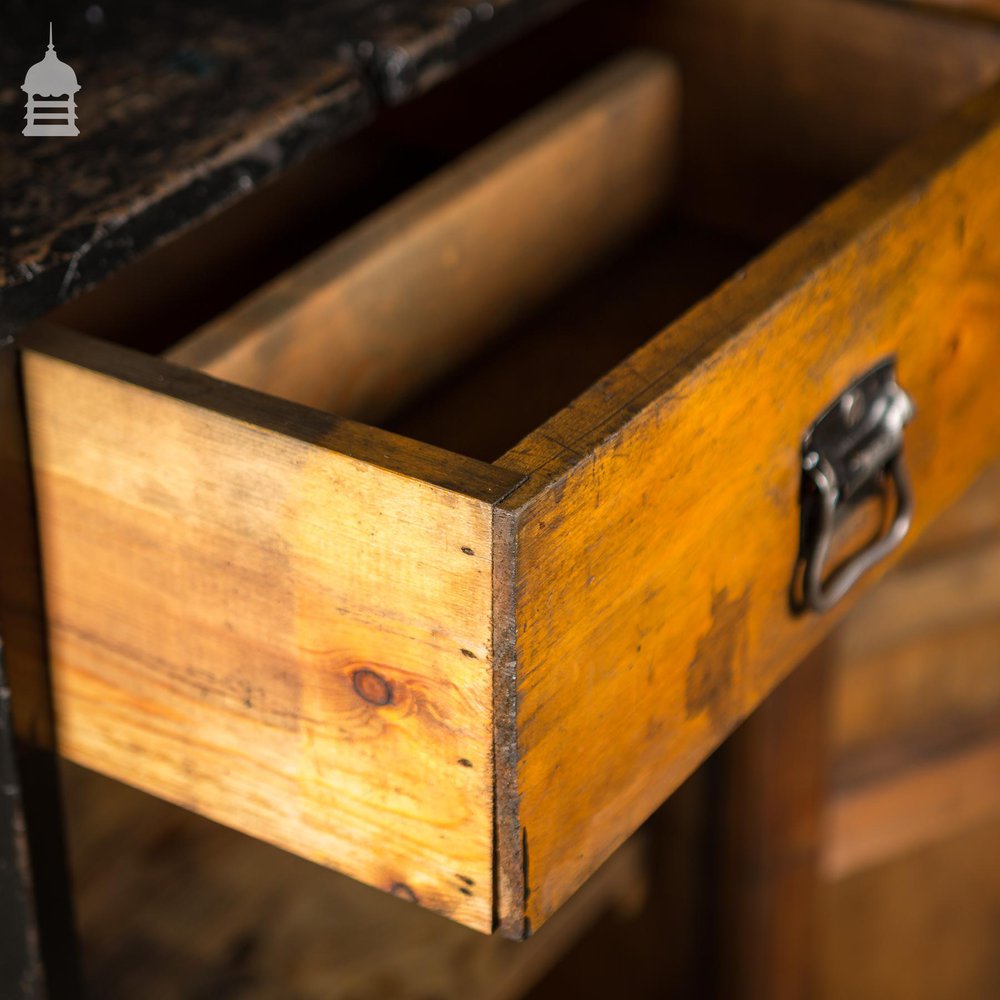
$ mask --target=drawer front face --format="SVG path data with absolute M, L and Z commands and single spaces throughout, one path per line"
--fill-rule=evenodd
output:
M 800 445 L 805 429 L 848 383 L 887 355 L 897 355 L 899 380 L 916 404 L 917 415 L 904 436 L 917 499 L 913 535 L 964 490 L 1000 447 L 1000 90 L 994 90 L 825 208 L 498 462 L 530 478 L 504 502 L 497 545 L 515 625 L 498 644 L 516 717 L 506 741 L 517 750 L 500 760 L 505 793 L 517 807 L 499 813 L 503 907 L 512 930 L 539 925 L 762 699 L 841 613 L 793 615 L 788 595 L 799 544 Z
M 333 450 L 344 428 L 330 417 L 330 433 L 301 428 L 277 429 L 257 413 L 239 413 L 214 400 L 236 388 L 176 370 L 179 388 L 167 389 L 168 365 L 145 359 L 158 374 L 144 386 L 114 368 L 117 349 L 81 340 L 77 358 L 58 344 L 24 354 L 24 378 L 35 474 L 61 750 L 71 759 L 487 931 L 492 923 L 491 484 L 476 498 Z

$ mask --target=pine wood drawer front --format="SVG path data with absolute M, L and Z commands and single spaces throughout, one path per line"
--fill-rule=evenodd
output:
M 538 928 L 830 628 L 841 613 L 795 617 L 787 593 L 798 545 L 799 440 L 811 420 L 850 380 L 890 353 L 919 413 L 905 436 L 917 501 L 914 537 L 999 452 L 1000 319 L 1000 91 L 993 90 L 824 208 L 492 464 L 457 455 L 65 331 L 38 329 L 27 339 L 23 361 L 62 747 L 74 759 L 486 931 L 497 925 L 516 937 Z
M 53 333 L 24 358 L 41 535 L 61 748 L 70 758 L 485 930 L 492 922 L 492 847 L 491 506 L 518 477 L 314 413 L 289 411 L 287 404 L 105 346 Z

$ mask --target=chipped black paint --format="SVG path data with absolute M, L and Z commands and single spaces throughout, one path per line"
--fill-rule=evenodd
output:
M 158 0 L 142 4 L 105 0 L 100 18 L 86 18 L 87 4 L 56 0 L 42 8 L 8 0 L 1 4 L 0 64 L 27 69 L 43 52 L 49 18 L 53 21 L 60 57 L 74 66 L 83 88 L 78 97 L 80 137 L 69 140 L 41 140 L 22 137 L 23 98 L 16 79 L 0 84 L 0 335 L 12 332 L 103 279 L 145 251 L 223 207 L 319 147 L 342 138 L 374 118 L 379 105 L 399 103 L 429 88 L 466 62 L 571 0 L 497 0 L 487 3 L 404 0 L 299 0 L 295 3 Z

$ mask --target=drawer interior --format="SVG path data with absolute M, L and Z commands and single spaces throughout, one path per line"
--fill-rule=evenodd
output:
M 311 159 L 191 232 L 175 239 L 49 317 L 84 333 L 170 356 L 175 344 L 196 339 L 249 297 L 345 241 L 374 212 L 382 210 L 531 109 L 631 43 L 628 25 L 661 60 L 681 54 L 669 144 L 661 150 L 666 205 L 650 195 L 643 218 L 630 218 L 583 259 L 550 280 L 523 313 L 486 332 L 466 317 L 468 349 L 439 349 L 429 328 L 409 322 L 404 308 L 388 313 L 399 341 L 427 339 L 427 351 L 442 350 L 441 357 L 393 396 L 391 386 L 375 411 L 351 404 L 323 408 L 476 458 L 493 461 L 731 275 L 851 173 L 854 164 L 821 174 L 822 150 L 812 160 L 800 150 L 796 179 L 766 184 L 751 166 L 756 139 L 721 120 L 715 141 L 705 139 L 703 63 L 724 53 L 699 49 L 690 84 L 684 58 L 694 46 L 682 30 L 653 5 L 639 5 L 634 23 L 615 18 L 610 31 L 604 5 L 586 4 L 573 17 L 577 51 L 554 61 L 546 57 L 554 34 L 567 30 L 563 19 L 407 107 L 395 110 L 353 139 Z M 338 330 L 330 328 L 325 358 L 274 358 L 294 390 L 296 366 L 339 365 Z M 725 193 L 708 204 L 697 177 L 719 178 L 719 160 L 734 165 L 724 173 Z M 454 288 L 439 274 L 441 324 L 452 322 Z M 486 96 L 471 117 L 462 96 L 470 90 Z M 717 203 L 753 208 L 721 219 Z M 547 265 L 526 246 L 526 270 Z M 927 103 L 945 99 L 927 90 Z M 931 113 L 925 108 L 913 127 Z
M 391 111 L 354 138 L 314 157 L 186 235 L 175 239 L 50 316 L 55 322 L 100 337 L 157 353 L 184 339 L 399 196 L 596 67 L 638 44 L 675 62 L 679 69 L 677 139 L 664 153 L 663 170 L 672 176 L 668 209 L 631 226 L 629 242 L 609 240 L 602 259 L 591 260 L 570 289 L 554 282 L 549 299 L 490 336 L 487 349 L 472 360 L 460 352 L 377 414 L 336 410 L 479 458 L 494 459 L 731 274 L 815 205 L 988 79 L 997 63 L 989 33 L 968 25 L 931 24 L 873 5 L 847 11 L 810 0 L 800 18 L 775 1 L 761 11 L 758 41 L 736 40 L 749 32 L 750 15 L 737 4 L 717 2 L 708 10 L 643 0 L 627 14 L 607 0 L 590 0 L 408 105 Z M 792 66 L 775 62 L 781 59 L 811 59 L 812 88 L 807 93 Z M 919 40 L 933 30 L 938 59 L 921 58 Z M 519 392 L 502 406 L 488 406 L 491 395 L 516 384 Z M 843 81 L 866 79 L 864 102 Z M 337 364 L 336 330 L 332 330 L 328 364 Z M 401 324 L 400 338 L 423 335 Z M 473 417 L 455 421 L 455 406 L 469 413 Z M 781 36 L 795 37 L 799 45 L 781 44 Z M 469 329 L 470 340 L 478 344 L 481 332 Z M 579 344 L 565 363 L 568 344 Z M 546 365 L 555 377 L 538 377 Z M 444 288 L 441 309 L 450 308 Z

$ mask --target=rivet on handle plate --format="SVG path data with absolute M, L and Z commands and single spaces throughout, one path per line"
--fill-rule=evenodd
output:
M 826 611 L 839 602 L 864 574 L 898 547 L 908 532 L 912 519 L 913 495 L 903 456 L 903 428 L 914 416 L 913 402 L 896 381 L 894 358 L 883 361 L 849 386 L 813 423 L 802 440 L 802 470 L 800 558 L 801 574 L 797 574 L 792 601 L 798 610 Z M 880 496 L 887 506 L 894 496 L 894 512 L 880 535 L 830 573 L 825 566 L 835 531 L 846 512 L 872 496 Z

